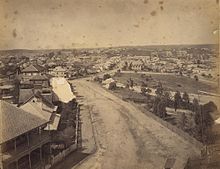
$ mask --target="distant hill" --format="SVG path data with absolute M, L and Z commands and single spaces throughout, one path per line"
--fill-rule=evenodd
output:
M 10 50 L 0 50 L 0 55 L 6 56 L 5 55 L 20 56 L 26 56 L 37 55 L 51 52 L 56 50 L 58 49 L 52 50 L 49 49 L 48 51 L 47 49 L 43 50 L 36 50 L 20 49 L 14 49 Z
M 102 50 L 102 51 L 109 50 L 116 50 L 124 48 L 122 49 L 129 51 L 130 51 L 133 49 L 137 51 L 138 50 L 148 51 L 157 50 L 179 49 L 194 48 L 209 48 L 218 49 L 218 45 L 216 44 L 200 44 L 198 45 L 158 45 L 140 46 L 124 46 L 112 47 L 94 48 L 86 48 L 78 49 L 80 48 L 74 49 L 42 49 L 38 50 L 20 49 L 4 50 L 0 50 L 0 56 L 11 56 L 9 55 L 16 56 L 34 56 L 52 52 L 65 51 L 81 51 L 81 50 L 85 51 L 89 51 Z

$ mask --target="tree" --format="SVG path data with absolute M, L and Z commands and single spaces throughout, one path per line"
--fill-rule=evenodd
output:
M 199 58 L 197 61 L 198 66 L 200 63 L 201 65 L 201 60 Z
M 163 94 L 163 87 L 161 82 L 158 82 L 157 87 L 155 93 L 157 95 L 161 97 Z
M 209 130 L 210 130 L 212 125 L 213 125 L 214 121 L 210 113 L 211 113 L 207 108 L 205 105 L 199 105 L 199 103 L 197 99 L 195 99 L 193 100 L 193 104 L 195 115 L 195 121 L 196 127 L 198 131 L 197 130 L 198 135 L 202 141 L 204 143 L 208 141 L 213 141 L 208 137 L 211 137 Z
M 49 54 L 49 58 L 51 58 L 55 55 L 54 52 L 50 52 Z
M 109 85 L 109 90 L 115 90 L 117 88 L 116 83 L 117 82 L 111 82 Z
M 57 55 L 61 55 L 61 51 L 59 51 L 58 50 Z
M 193 110 L 192 111 L 196 113 L 200 112 L 199 111 L 199 103 L 198 99 L 194 98 L 193 101 Z
M 151 93 L 153 91 L 149 88 L 147 88 L 146 91 L 147 93 Z
M 146 95 L 147 90 L 145 86 L 144 88 L 142 85 L 141 89 L 141 93 L 142 95 Z
M 179 91 L 176 91 L 175 95 L 174 96 L 174 107 L 176 112 L 177 108 L 181 108 L 180 107 L 182 100 L 181 95 Z
M 159 81 L 157 86 L 160 88 L 163 88 L 161 81 L 160 83 Z
M 141 81 L 141 87 L 147 87 L 147 83 L 146 83 L 143 81 Z
M 128 88 L 129 88 L 129 81 L 127 81 L 127 83 L 125 87 Z
M 186 113 L 181 113 L 180 122 L 180 126 L 183 131 L 185 127 L 187 122 L 187 118 L 185 114 Z
M 200 106 L 198 101 L 195 97 L 193 100 L 193 111 L 195 114 L 194 119 L 196 126 L 198 135 L 200 138 L 203 134 L 202 118 L 201 113 L 201 106 Z
M 164 93 L 164 97 L 166 104 L 166 106 L 169 106 L 172 102 L 171 97 L 171 93 L 167 91 Z
M 157 112 L 158 108 L 157 110 L 158 105 L 161 100 L 160 97 L 156 96 L 154 99 L 153 106 L 153 113 L 157 115 Z
M 147 88 L 146 87 L 145 95 L 149 98 L 150 98 L 150 93 L 153 91 L 151 89 Z
M 157 113 L 160 117 L 164 119 L 165 118 L 167 114 L 166 113 L 166 103 L 164 99 L 161 99 L 158 104 L 157 107 Z
M 132 61 L 129 65 L 128 69 L 131 70 L 132 70 L 132 65 L 133 67 Z
M 161 95 L 162 97 L 163 92 L 163 88 L 159 87 L 157 87 L 155 93 L 156 95 L 160 97 Z
M 109 74 L 104 74 L 103 79 L 104 80 L 111 78 L 111 75 Z
M 197 75 L 195 75 L 194 78 L 197 82 L 199 79 Z
M 182 98 L 185 108 L 188 108 L 189 106 L 190 101 L 189 96 L 187 92 L 184 92 Z
M 61 140 L 63 140 L 65 142 L 66 146 L 70 145 L 73 141 L 75 136 L 75 128 L 71 126 L 64 129 L 64 130 L 60 132 L 60 136 Z
M 130 77 L 129 81 L 130 87 L 133 88 L 134 84 L 134 82 Z
M 129 69 L 128 68 L 128 63 L 129 62 L 125 61 L 125 64 L 123 68 L 125 70 Z
M 205 112 L 209 113 L 217 111 L 217 107 L 215 103 L 213 101 L 209 101 L 209 102 L 205 104 L 202 106 L 204 111 Z
M 116 73 L 115 72 L 115 76 L 118 76 L 118 78 L 121 74 L 121 69 L 118 69 Z

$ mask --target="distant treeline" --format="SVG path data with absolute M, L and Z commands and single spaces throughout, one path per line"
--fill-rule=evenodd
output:
M 190 49 L 195 50 L 199 50 L 203 48 L 215 49 L 219 49 L 217 44 L 200 44 L 198 45 L 159 45 L 139 46 L 124 46 L 112 47 L 94 48 L 90 48 L 70 49 L 35 49 L 31 50 L 27 49 L 18 49 L 4 50 L 0 50 L 0 56 L 10 55 L 17 56 L 26 56 L 44 54 L 54 52 L 56 53 L 60 51 L 66 52 L 70 52 L 80 54 L 88 54 L 86 55 L 95 54 L 105 54 L 112 54 L 110 55 L 116 54 L 120 52 L 120 54 L 125 55 L 129 54 L 132 55 L 149 55 L 151 51 L 160 50 L 174 50 L 172 49 L 179 50 L 185 50 Z

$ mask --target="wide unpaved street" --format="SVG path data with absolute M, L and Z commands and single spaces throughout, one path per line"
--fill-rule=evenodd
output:
M 176 158 L 175 169 L 182 169 L 184 164 L 189 156 L 197 155 L 201 152 L 192 145 L 154 120 L 144 114 L 132 105 L 124 101 L 103 89 L 97 84 L 82 79 L 80 80 L 72 81 L 80 95 L 84 97 L 84 104 L 90 111 L 92 118 L 92 123 L 94 127 L 95 134 L 95 138 L 97 145 L 97 152 L 91 156 L 81 164 L 76 167 L 80 169 L 162 169 L 167 158 L 170 157 Z

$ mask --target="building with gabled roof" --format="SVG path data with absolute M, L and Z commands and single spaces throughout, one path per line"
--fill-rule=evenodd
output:
M 143 61 L 141 60 L 137 60 L 130 63 L 132 64 L 131 68 L 133 70 L 143 70 L 145 66 Z
M 25 103 L 22 105 L 20 105 L 20 108 L 25 111 L 31 112 L 37 116 L 41 117 L 41 118 L 46 120 L 49 121 L 50 121 L 50 118 L 53 112 L 56 111 L 56 107 L 54 106 L 55 107 L 50 107 L 46 104 L 43 102 L 38 98 L 34 96 Z
M 42 117 L 42 116 L 31 111 L 26 111 L 4 101 L 0 100 L 0 121 L 1 119 L 0 126 L 0 154 L 2 158 L 0 160 L 0 169 L 10 169 L 33 168 L 41 163 L 38 163 L 43 160 L 43 157 L 47 157 L 48 152 L 43 152 L 50 144 L 50 133 L 44 129 L 50 121 Z
M 48 121 L 38 115 L 31 113 L 28 112 L 14 106 L 13 105 L 1 100 L 0 101 L 0 117 L 1 121 L 0 126 L 0 144 L 4 143 L 14 138 L 31 130 L 39 126 L 44 125 L 48 122 Z
M 57 108 L 59 107 L 52 105 L 54 104 L 42 96 L 38 93 L 36 93 L 36 94 L 26 101 L 26 102 L 19 106 L 21 109 L 32 113 L 37 115 L 46 120 L 50 122 L 47 125 L 46 130 L 57 130 L 58 125 L 60 120 L 60 114 L 57 114 Z M 53 128 L 50 128 L 51 127 Z
M 45 68 L 39 65 L 36 64 L 32 64 L 22 70 L 20 71 L 23 73 L 39 73 L 44 71 L 45 69 Z
M 21 71 L 21 73 L 19 76 L 19 91 L 20 89 L 19 96 L 19 103 L 22 103 L 26 96 L 29 96 L 28 91 L 30 91 L 31 95 L 36 92 L 39 91 L 42 93 L 46 93 L 48 95 L 52 95 L 52 91 L 51 90 L 49 81 L 50 77 L 48 76 L 44 70 L 45 70 L 42 66 L 36 65 L 29 65 L 31 66 L 27 67 Z
M 32 76 L 41 75 L 45 74 L 45 68 L 39 65 L 35 64 L 32 64 L 26 67 L 27 68 L 22 69 L 20 73 L 21 81 L 28 81 L 32 78 L 34 77 Z
M 38 74 L 34 76 L 29 79 L 30 83 L 32 84 L 34 88 L 39 88 L 37 89 L 42 88 L 40 89 L 45 88 L 49 88 L 49 78 L 45 75 Z
M 50 75 L 57 77 L 66 77 L 67 70 L 64 68 L 60 66 L 55 67 L 54 69 L 52 69 L 49 71 Z

